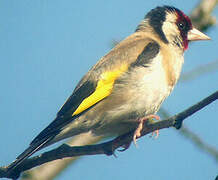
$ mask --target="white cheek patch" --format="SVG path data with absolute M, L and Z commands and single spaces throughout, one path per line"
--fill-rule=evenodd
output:
M 166 15 L 166 19 L 163 23 L 162 28 L 163 32 L 165 35 L 168 41 L 172 42 L 173 41 L 175 36 L 179 34 L 180 34 L 180 33 L 176 24 L 176 19 L 177 19 L 176 15 L 171 13 L 167 13 Z

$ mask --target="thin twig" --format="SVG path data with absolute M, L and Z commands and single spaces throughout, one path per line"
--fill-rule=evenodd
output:
M 53 161 L 49 163 L 41 165 L 36 168 L 24 172 L 21 177 L 22 180 L 39 180 L 37 179 L 44 180 L 51 180 L 59 174 L 59 172 L 63 171 L 65 169 L 71 164 L 78 160 L 79 156 L 74 156 L 76 157 L 67 158 L 57 161 Z M 91 136 L 91 134 L 89 133 L 83 133 L 73 138 L 69 138 L 71 139 L 65 143 L 69 145 L 70 146 L 82 146 L 90 144 L 94 144 L 100 141 L 102 139 L 98 136 Z
M 179 132 L 179 134 L 191 141 L 194 145 L 202 151 L 203 151 L 209 155 L 217 162 L 218 162 L 218 150 L 214 147 L 211 145 L 207 143 L 202 139 L 195 133 L 188 128 L 188 127 L 183 125 Z M 161 108 L 159 112 L 160 116 L 164 119 L 166 119 L 170 117 L 170 114 L 163 108 Z
M 180 133 L 181 134 L 185 137 L 187 138 L 201 150 L 205 152 L 211 156 L 217 163 L 218 161 L 218 150 L 213 146 L 207 143 L 196 134 L 187 127 L 182 127 Z
M 213 15 L 212 17 L 212 12 L 217 5 L 218 4 L 218 0 L 202 0 L 202 2 L 201 0 L 195 9 L 194 9 L 190 15 L 191 20 L 194 26 L 198 29 L 202 31 L 205 31 L 212 26 L 216 24 L 216 19 Z
M 181 75 L 179 82 L 183 82 L 182 83 L 193 80 L 199 77 L 204 75 L 218 70 L 218 58 L 217 60 L 209 62 L 209 63 L 201 65 L 202 66 L 197 67 L 192 70 Z
M 70 157 L 86 155 L 95 155 L 99 154 L 114 155 L 115 150 L 132 141 L 134 131 L 128 133 L 123 135 L 113 140 L 103 143 L 95 145 L 89 145 L 83 146 L 71 147 L 65 144 L 53 150 L 44 153 L 40 155 L 26 160 L 19 166 L 15 169 L 13 173 L 9 174 L 7 172 L 7 167 L 0 167 L 0 178 L 6 177 L 15 179 L 19 177 L 21 172 L 25 171 L 32 168 L 54 160 Z M 214 101 L 218 99 L 218 90 L 216 92 L 194 105 L 180 113 L 173 116 L 165 120 L 157 122 L 151 123 L 146 123 L 142 132 L 141 137 L 154 131 L 165 128 L 173 127 L 180 128 L 182 123 L 185 119 L 198 111 Z

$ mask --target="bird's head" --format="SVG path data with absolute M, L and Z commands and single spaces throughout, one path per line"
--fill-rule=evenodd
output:
M 157 7 L 153 9 L 146 15 L 144 20 L 140 23 L 136 30 L 137 31 L 143 31 L 147 29 L 147 28 L 151 28 L 153 32 L 157 34 L 160 39 L 166 44 L 170 43 L 181 48 L 185 51 L 188 47 L 188 43 L 189 41 L 202 40 L 209 40 L 210 38 L 195 28 L 193 26 L 189 17 L 184 14 L 183 12 L 176 8 L 169 6 L 165 6 L 161 7 Z

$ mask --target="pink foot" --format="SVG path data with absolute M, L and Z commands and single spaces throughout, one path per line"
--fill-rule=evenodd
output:
M 134 133 L 133 137 L 133 141 L 136 146 L 137 146 L 136 141 L 137 138 L 141 136 L 141 130 L 143 129 L 143 125 L 146 120 L 147 122 L 147 120 L 152 118 L 153 119 L 160 120 L 160 117 L 156 115 L 152 114 L 150 115 L 149 115 L 140 119 L 139 120 L 139 124 Z M 154 138 L 157 138 L 159 133 L 158 129 L 157 131 L 153 132 L 156 133 L 156 137 Z

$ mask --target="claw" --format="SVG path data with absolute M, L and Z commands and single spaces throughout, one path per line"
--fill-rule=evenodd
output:
M 156 130 L 152 132 L 151 137 L 155 137 L 153 138 L 156 139 L 159 137 L 159 130 Z
M 122 148 L 124 149 L 120 149 L 117 151 L 123 152 L 129 148 L 131 144 L 131 142 L 128 143 L 123 145 Z
M 149 115 L 140 119 L 139 120 L 139 124 L 134 133 L 133 137 L 133 141 L 136 147 L 137 147 L 136 139 L 141 136 L 141 131 L 143 128 L 143 126 L 144 122 L 152 118 L 153 119 L 160 120 L 160 117 L 156 115 L 152 114 L 150 115 Z M 152 133 L 153 136 L 153 133 L 157 133 L 156 134 L 155 138 L 157 138 L 159 134 L 159 131 L 157 130 Z

